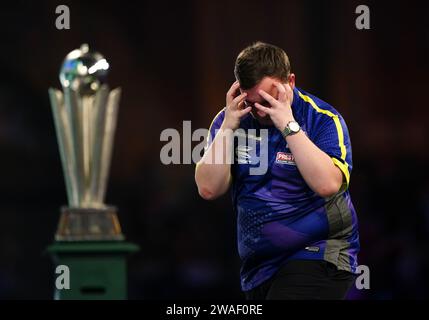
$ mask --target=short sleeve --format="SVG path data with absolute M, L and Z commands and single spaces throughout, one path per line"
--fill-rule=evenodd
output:
M 213 119 L 209 128 L 209 131 L 207 137 L 207 142 L 204 151 L 206 151 L 209 147 L 213 141 L 215 137 L 217 132 L 220 128 L 223 122 L 225 114 L 225 108 L 223 108 L 223 109 L 219 111 L 215 117 Z
M 352 169 L 352 155 L 351 144 L 348 129 L 344 120 L 341 115 L 332 114 L 328 115 L 324 114 L 323 119 L 318 126 L 317 132 L 313 141 L 320 149 L 330 156 L 333 162 L 342 172 L 344 176 L 344 183 L 341 189 L 345 191 L 348 187 L 350 182 L 350 177 Z

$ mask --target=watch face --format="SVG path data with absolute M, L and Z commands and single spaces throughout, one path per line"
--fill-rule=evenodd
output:
M 290 130 L 293 132 L 298 132 L 300 128 L 299 124 L 296 122 L 290 122 L 289 125 Z

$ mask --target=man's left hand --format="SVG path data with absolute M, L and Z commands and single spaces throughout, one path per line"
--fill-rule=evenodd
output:
M 282 84 L 277 82 L 275 84 L 278 90 L 278 99 L 276 99 L 269 94 L 263 90 L 259 90 L 259 94 L 271 105 L 271 108 L 265 107 L 258 103 L 255 103 L 255 107 L 269 115 L 274 125 L 282 132 L 286 126 L 290 121 L 294 121 L 291 105 L 293 100 L 293 91 L 289 84 Z

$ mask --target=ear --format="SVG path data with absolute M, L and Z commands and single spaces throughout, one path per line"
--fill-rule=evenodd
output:
M 293 73 L 291 73 L 288 78 L 288 82 L 291 88 L 294 89 L 295 87 L 295 74 Z

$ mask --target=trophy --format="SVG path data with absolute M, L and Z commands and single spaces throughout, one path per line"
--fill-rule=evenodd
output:
M 111 160 L 121 89 L 117 88 L 111 91 L 106 83 L 106 77 L 109 70 L 109 65 L 105 58 L 99 53 L 89 49 L 88 45 L 84 44 L 78 49 L 71 51 L 66 57 L 62 65 L 59 77 L 64 91 L 53 88 L 49 88 L 49 93 L 67 192 L 68 206 L 62 207 L 60 220 L 55 237 L 56 241 L 85 241 L 120 240 L 124 239 L 117 216 L 115 207 L 109 206 L 104 203 Z

